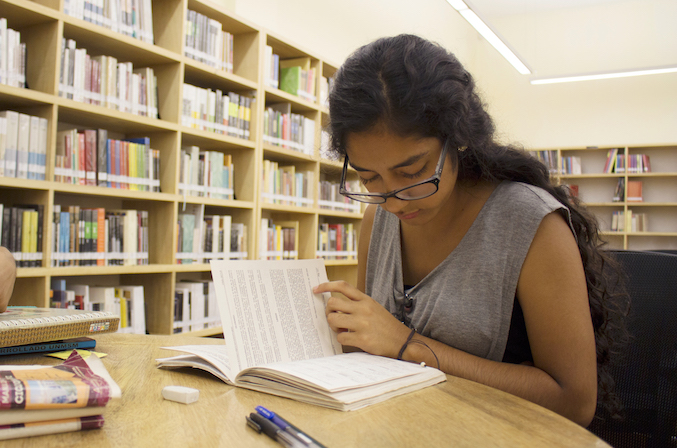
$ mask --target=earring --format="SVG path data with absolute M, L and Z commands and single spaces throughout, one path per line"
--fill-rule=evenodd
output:
M 458 152 L 462 152 L 466 150 L 467 148 L 467 146 L 461 146 L 463 147 L 459 147 L 458 150 L 457 148 Z

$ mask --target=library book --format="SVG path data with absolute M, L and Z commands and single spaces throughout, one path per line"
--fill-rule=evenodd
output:
M 345 353 L 326 320 L 325 307 L 329 294 L 312 294 L 313 287 L 328 280 L 322 259 L 311 260 L 257 261 L 210 261 L 222 321 L 225 345 L 197 345 L 162 348 L 178 351 L 185 354 L 156 360 L 158 367 L 167 368 L 190 367 L 205 370 L 228 384 L 343 411 L 356 410 L 391 398 L 445 381 L 446 377 L 439 369 L 361 352 Z

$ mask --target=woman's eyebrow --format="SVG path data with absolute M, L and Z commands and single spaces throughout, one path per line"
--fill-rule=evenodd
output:
M 409 166 L 415 163 L 429 154 L 429 151 L 423 152 L 412 156 L 401 162 L 389 168 L 389 170 L 395 170 L 395 169 Z M 373 171 L 369 169 L 357 166 L 349 159 L 348 164 L 354 169 L 359 172 Z

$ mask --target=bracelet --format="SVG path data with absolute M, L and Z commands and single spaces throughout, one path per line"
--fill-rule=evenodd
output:
M 404 344 L 402 346 L 398 354 L 397 360 L 402 360 L 402 356 L 406 348 L 412 339 L 414 335 L 416 330 L 412 329 Z

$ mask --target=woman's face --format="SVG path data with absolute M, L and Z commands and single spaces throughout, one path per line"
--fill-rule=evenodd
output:
M 369 192 L 386 193 L 403 188 L 428 179 L 433 176 L 442 151 L 444 142 L 432 137 L 423 138 L 415 136 L 404 137 L 387 131 L 378 129 L 372 131 L 349 134 L 346 147 L 350 166 L 357 171 L 361 182 Z M 404 223 L 412 225 L 420 225 L 431 221 L 447 203 L 454 190 L 456 182 L 456 170 L 452 165 L 449 153 L 456 149 L 448 148 L 447 154 L 437 192 L 429 197 L 411 201 L 407 201 L 392 197 L 380 206 L 385 210 L 394 214 Z

